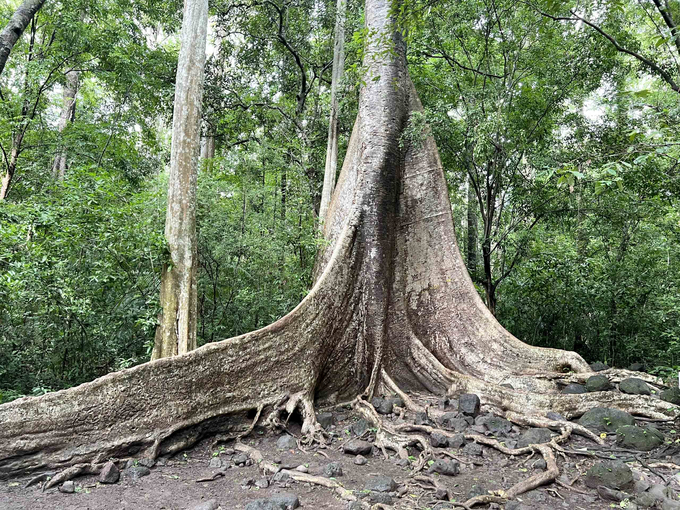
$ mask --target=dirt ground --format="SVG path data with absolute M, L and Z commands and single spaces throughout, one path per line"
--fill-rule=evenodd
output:
M 0 481 L 0 510 L 40 509 L 45 510 L 190 510 L 210 500 L 215 500 L 222 509 L 244 509 L 249 502 L 284 492 L 297 494 L 302 508 L 337 510 L 345 509 L 349 506 L 326 487 L 291 481 L 275 481 L 263 475 L 257 465 L 238 467 L 233 464 L 232 441 L 215 446 L 213 438 L 208 438 L 193 448 L 168 459 L 160 459 L 148 475 L 133 481 L 122 470 L 120 482 L 108 485 L 98 483 L 98 476 L 75 478 L 75 493 L 62 493 L 56 487 L 42 492 L 40 484 L 24 487 L 29 478 Z M 435 500 L 434 491 L 423 488 L 411 478 L 414 473 L 411 466 L 399 466 L 393 451 L 386 460 L 378 447 L 366 456 L 368 462 L 364 465 L 355 465 L 355 456 L 343 453 L 341 446 L 352 436 L 351 426 L 358 418 L 343 410 L 334 414 L 334 424 L 327 428 L 333 436 L 333 442 L 325 448 L 305 452 L 298 448 L 280 451 L 277 447 L 278 436 L 258 429 L 243 442 L 259 449 L 265 458 L 291 469 L 304 465 L 310 474 L 323 476 L 325 466 L 331 462 L 339 462 L 344 475 L 335 478 L 347 489 L 362 491 L 367 480 L 372 476 L 383 475 L 393 478 L 399 486 L 398 495 L 393 495 L 393 509 L 436 509 L 453 508 L 449 503 Z M 483 447 L 482 456 L 467 455 L 461 451 L 453 451 L 462 462 L 457 476 L 430 475 L 451 491 L 458 503 L 473 495 L 507 488 L 540 470 L 541 457 L 524 455 L 516 458 L 502 454 L 491 448 Z M 582 456 L 558 458 L 563 485 L 551 484 L 524 494 L 506 508 L 533 509 L 565 509 L 588 510 L 610 508 L 626 508 L 625 503 L 603 500 L 594 489 L 586 487 L 582 481 L 584 473 L 598 459 Z M 662 479 L 633 460 L 629 464 L 636 478 L 645 478 L 653 485 Z M 210 477 L 220 469 L 210 467 L 211 459 L 218 459 L 230 468 L 224 470 L 225 476 L 204 483 L 196 480 Z M 591 448 L 594 444 L 581 437 L 573 437 L 568 444 L 570 449 Z M 665 478 L 673 489 L 680 489 L 675 473 L 665 472 Z M 608 456 L 631 457 L 630 453 L 610 450 Z M 299 432 L 299 424 L 289 424 L 289 433 Z M 608 444 L 614 449 L 614 438 L 610 436 Z M 265 489 L 255 486 L 255 481 L 262 485 L 270 484 Z M 518 436 L 521 431 L 517 429 L 510 434 Z

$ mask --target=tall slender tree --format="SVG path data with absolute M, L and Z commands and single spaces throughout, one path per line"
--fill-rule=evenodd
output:
M 152 355 L 153 359 L 183 354 L 196 348 L 197 281 L 196 194 L 199 159 L 202 97 L 206 56 L 208 10 L 208 0 L 186 0 L 181 35 L 181 46 L 178 64 L 173 119 L 173 127 L 165 234 L 171 259 L 163 268 L 161 284 L 161 310 Z
M 320 225 L 323 225 L 335 185 L 335 179 L 337 170 L 338 148 L 338 111 L 339 107 L 338 96 L 338 87 L 344 73 L 344 50 L 346 7 L 346 0 L 337 0 L 332 73 L 331 90 L 331 108 L 328 135 L 328 139 L 322 193 L 319 211 Z
M 63 90 L 63 97 L 62 110 L 58 125 L 58 129 L 59 133 L 63 133 L 69 122 L 73 122 L 75 118 L 76 104 L 76 97 L 78 89 L 79 79 L 79 72 L 74 70 L 69 70 L 65 76 L 66 80 Z M 67 166 L 67 152 L 66 147 L 61 147 L 54 160 L 52 171 L 53 177 L 60 180 L 64 178 Z

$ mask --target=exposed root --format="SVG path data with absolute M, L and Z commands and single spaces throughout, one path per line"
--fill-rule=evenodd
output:
M 542 417 L 521 415 L 513 412 L 507 412 L 505 416 L 510 421 L 522 426 L 530 426 L 544 428 L 548 428 L 552 430 L 560 431 L 567 429 L 574 433 L 581 435 L 590 439 L 598 444 L 604 444 L 604 440 L 596 434 L 585 427 L 576 423 L 571 422 L 550 420 Z
M 24 485 L 24 489 L 41 482 L 49 481 L 52 477 L 56 475 L 56 473 L 54 472 L 46 472 L 41 474 L 40 474 L 32 478 Z
M 78 476 L 86 475 L 97 474 L 104 468 L 104 464 L 77 464 L 62 471 L 46 483 L 43 490 L 46 490 Z

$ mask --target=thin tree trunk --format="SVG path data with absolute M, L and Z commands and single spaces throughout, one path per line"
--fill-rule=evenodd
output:
M 58 125 L 58 130 L 61 135 L 69 122 L 75 121 L 76 101 L 76 97 L 78 89 L 79 79 L 79 74 L 76 70 L 71 70 L 66 73 L 66 81 L 63 91 L 63 99 L 62 110 Z M 52 173 L 54 178 L 60 180 L 64 179 L 67 166 L 67 152 L 66 147 L 62 147 L 56 156 L 53 164 Z
M 12 49 L 15 44 L 21 36 L 33 17 L 44 4 L 46 0 L 25 0 L 15 12 L 9 22 L 0 33 L 0 74 L 1 76 Z
M 207 36 L 208 0 L 187 0 L 185 4 L 180 53 L 178 65 L 173 120 L 173 130 L 165 232 L 171 259 L 163 268 L 161 283 L 161 308 L 160 322 L 157 328 L 152 359 L 156 359 L 185 353 L 196 348 L 197 302 L 197 286 L 196 277 L 198 261 L 196 235 L 196 194 L 200 141 L 200 125 Z
M 206 160 L 214 158 L 215 154 L 215 143 L 214 136 L 210 135 L 207 135 L 201 138 L 201 160 Z
M 467 268 L 474 282 L 476 278 L 477 268 L 477 253 L 478 231 L 478 225 L 477 212 L 478 208 L 477 197 L 471 178 L 468 176 L 467 203 Z
M 336 22 L 335 26 L 334 49 L 331 88 L 331 108 L 329 124 L 327 148 L 321 202 L 319 208 L 319 224 L 322 229 L 334 189 L 337 170 L 338 148 L 338 87 L 344 73 L 344 44 L 345 34 L 346 0 L 337 0 Z

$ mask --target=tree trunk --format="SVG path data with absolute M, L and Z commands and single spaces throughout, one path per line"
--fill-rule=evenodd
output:
M 477 254 L 478 230 L 477 211 L 478 207 L 477 200 L 477 196 L 471 178 L 468 176 L 467 203 L 467 268 L 473 280 L 476 278 L 477 268 Z
M 79 74 L 76 70 L 71 70 L 66 73 L 66 81 L 63 91 L 63 99 L 62 110 L 58 125 L 58 130 L 60 134 L 62 133 L 69 123 L 75 121 L 76 101 L 76 97 L 78 88 Z M 64 179 L 67 166 L 67 151 L 65 147 L 62 147 L 56 156 L 53 164 L 52 173 L 54 178 L 60 180 Z
M 477 295 L 457 247 L 447 187 L 434 139 L 428 132 L 423 143 L 399 145 L 410 113 L 423 111 L 406 68 L 404 44 L 390 16 L 392 0 L 366 0 L 366 23 L 370 37 L 364 63 L 371 77 L 361 89 L 358 116 L 327 218 L 327 244 L 319 256 L 323 269 L 310 293 L 291 313 L 263 329 L 197 349 L 181 356 L 160 359 L 66 390 L 34 398 L 23 398 L 0 407 L 0 476 L 126 456 L 154 456 L 175 452 L 216 431 L 235 436 L 253 428 L 247 413 L 254 410 L 269 426 L 280 424 L 279 418 L 300 409 L 303 417 L 302 433 L 312 435 L 319 431 L 312 403 L 342 402 L 360 395 L 368 396 L 393 383 L 405 389 L 449 394 L 478 393 L 483 403 L 496 409 L 535 414 L 556 411 L 570 418 L 604 403 L 656 418 L 672 412 L 668 403 L 612 392 L 571 395 L 555 394 L 555 379 L 586 377 L 591 369 L 576 353 L 528 346 L 502 328 Z
M 201 140 L 201 156 L 200 156 L 202 160 L 208 160 L 214 158 L 215 154 L 215 143 L 214 136 L 210 135 L 205 135 Z
M 163 267 L 161 286 L 161 310 L 152 355 L 152 360 L 185 353 L 196 348 L 197 285 L 196 278 L 198 260 L 196 234 L 196 191 L 199 160 L 201 111 L 207 36 L 208 0 L 186 0 L 181 37 L 181 46 L 178 64 L 173 121 L 173 130 L 165 233 L 172 262 Z
M 9 22 L 0 33 L 0 74 L 1 76 L 12 49 L 15 44 L 21 36 L 33 17 L 44 4 L 46 0 L 25 0 L 15 12 Z
M 331 89 L 331 109 L 329 123 L 328 139 L 321 202 L 319 208 L 319 224 L 322 229 L 334 189 L 337 169 L 338 149 L 338 87 L 344 73 L 344 52 L 346 0 L 337 0 L 332 74 Z

